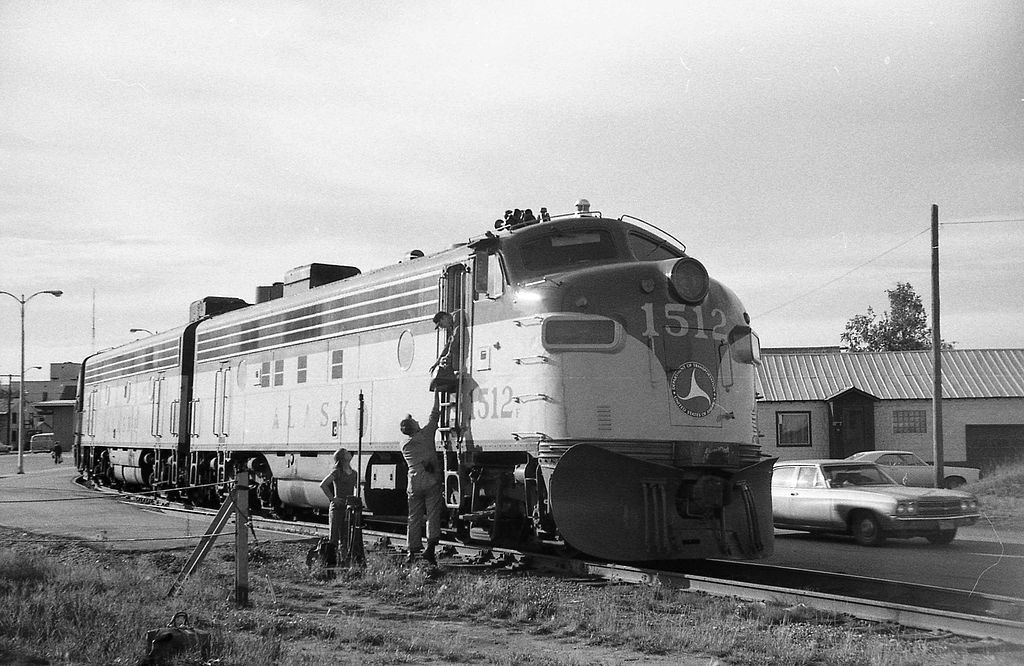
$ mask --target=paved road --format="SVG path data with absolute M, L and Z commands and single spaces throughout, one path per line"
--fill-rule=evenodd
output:
M 879 547 L 869 548 L 857 545 L 850 537 L 813 536 L 797 532 L 777 533 L 775 541 L 775 553 L 766 562 L 776 565 L 847 574 L 879 579 L 946 587 L 1024 599 L 1024 547 L 1018 542 L 1005 541 L 1015 535 L 1002 535 L 1002 542 L 995 535 L 978 530 L 977 539 L 971 533 L 961 533 L 951 545 L 935 546 L 922 539 L 891 540 Z
M 102 541 L 108 550 L 129 551 L 180 549 L 192 550 L 212 522 L 212 518 L 160 512 L 143 506 L 123 503 L 112 496 L 81 488 L 73 482 L 78 473 L 67 455 L 63 464 L 56 465 L 47 453 L 24 454 L 24 474 L 17 474 L 17 454 L 0 454 L 0 526 L 24 530 L 36 535 L 57 535 L 89 541 Z M 232 532 L 218 538 L 217 547 L 234 547 L 234 520 L 229 520 L 224 532 Z M 258 530 L 257 539 L 291 538 L 295 536 L 277 535 Z

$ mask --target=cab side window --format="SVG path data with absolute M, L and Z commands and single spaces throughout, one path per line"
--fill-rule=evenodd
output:
M 500 256 L 496 253 L 490 253 L 487 258 L 488 268 L 488 275 L 487 292 L 489 298 L 498 298 L 503 294 L 505 282 L 502 264 Z
M 502 296 L 506 284 L 501 257 L 497 252 L 479 252 L 476 257 L 475 264 L 474 290 L 476 300 L 487 299 L 493 300 Z

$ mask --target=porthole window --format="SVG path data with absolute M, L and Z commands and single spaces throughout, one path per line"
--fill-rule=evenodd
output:
M 402 370 L 408 371 L 412 366 L 414 358 L 414 337 L 411 331 L 405 329 L 399 337 L 397 348 L 397 361 Z
M 249 379 L 246 374 L 246 360 L 241 360 L 237 366 L 236 379 L 236 384 L 239 389 L 244 389 Z

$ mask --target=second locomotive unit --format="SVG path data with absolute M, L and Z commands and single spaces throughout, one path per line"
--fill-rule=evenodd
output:
M 338 446 L 353 452 L 366 511 L 376 517 L 405 516 L 406 480 L 398 423 L 408 411 L 422 420 L 430 406 L 429 369 L 446 340 L 431 322 L 437 310 L 455 312 L 463 325 L 455 353 L 458 385 L 443 395 L 438 461 L 445 471 L 444 494 L 451 528 L 484 531 L 497 543 L 562 541 L 590 555 L 621 561 L 705 558 L 761 558 L 772 553 L 771 465 L 758 446 L 754 382 L 759 343 L 740 300 L 674 241 L 632 218 L 607 219 L 581 199 L 572 215 L 510 211 L 487 234 L 448 249 L 365 273 L 347 265 L 313 264 L 291 271 L 283 282 L 258 290 L 257 304 L 214 296 L 194 302 L 189 324 L 85 358 L 80 381 L 77 461 L 84 474 L 100 483 L 186 494 L 198 502 L 216 503 L 218 487 L 242 469 L 252 472 L 257 506 L 283 514 L 325 510 L 327 502 L 318 487 Z

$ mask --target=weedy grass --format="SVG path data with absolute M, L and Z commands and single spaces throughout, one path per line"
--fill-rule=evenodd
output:
M 78 555 L 55 556 L 8 540 L 0 557 L 0 663 L 137 664 L 146 653 L 145 631 L 163 626 L 178 610 L 187 609 L 196 628 L 210 633 L 213 659 L 221 666 L 244 665 L 363 663 L 394 664 L 416 661 L 458 663 L 539 663 L 559 665 L 587 663 L 579 650 L 507 653 L 489 651 L 479 635 L 465 635 L 467 625 L 527 634 L 549 645 L 620 647 L 653 657 L 680 654 L 708 655 L 728 664 L 859 664 L 899 665 L 953 663 L 1013 664 L 1017 660 L 987 654 L 982 661 L 945 643 L 901 639 L 898 629 L 870 625 L 812 611 L 698 595 L 665 588 L 618 585 L 598 587 L 533 574 L 467 571 L 402 566 L 393 553 L 370 550 L 366 567 L 345 572 L 330 580 L 319 579 L 302 565 L 304 549 L 294 544 L 266 545 L 259 553 L 274 552 L 274 557 L 254 557 L 249 608 L 236 608 L 228 597 L 234 584 L 231 558 L 211 558 L 173 600 L 164 597 L 182 561 L 160 556 L 115 557 L 68 544 Z M 210 663 L 191 652 L 170 663 L 195 664 Z M 343 593 L 352 599 L 350 606 L 338 605 Z
M 995 531 L 1008 530 L 1024 532 L 1024 462 L 1017 462 L 1000 467 L 977 482 L 966 485 L 962 489 L 976 495 L 979 499 L 984 523 L 988 523 Z

